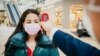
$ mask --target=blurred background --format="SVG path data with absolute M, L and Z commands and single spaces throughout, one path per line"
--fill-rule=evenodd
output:
M 80 39 L 82 39 L 82 41 L 84 41 L 88 43 L 97 47 L 98 47 L 97 43 L 96 43 L 92 40 L 90 36 L 86 30 L 82 22 L 83 17 L 82 12 L 83 14 L 83 7 L 84 9 L 82 2 L 82 0 L 0 0 L 0 56 L 3 56 L 1 55 L 4 49 L 4 45 L 9 37 L 12 33 L 16 27 L 19 21 L 20 17 L 24 10 L 25 12 L 25 10 L 30 8 L 37 9 L 38 9 L 39 12 L 44 13 L 44 12 L 48 14 L 49 15 L 49 19 L 51 22 L 52 23 L 57 27 L 61 28 L 60 29 L 65 31 L 66 33 L 67 29 L 69 31 Z M 82 29 L 81 30 L 79 33 L 78 29 Z M 65 55 L 60 55 L 63 56 Z

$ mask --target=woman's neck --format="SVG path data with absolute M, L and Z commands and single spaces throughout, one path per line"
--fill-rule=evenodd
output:
M 28 38 L 28 42 L 35 42 L 35 39 L 37 35 L 30 35 Z

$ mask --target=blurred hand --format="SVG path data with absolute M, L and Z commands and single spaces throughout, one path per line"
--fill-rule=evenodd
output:
M 51 30 L 55 27 L 54 26 L 53 23 L 49 21 L 45 22 L 43 22 L 42 20 L 41 25 L 46 32 L 48 36 L 49 35 L 50 35 Z

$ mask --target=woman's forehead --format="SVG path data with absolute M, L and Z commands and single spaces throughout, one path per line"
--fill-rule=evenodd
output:
M 29 14 L 28 13 L 26 17 L 38 17 L 36 14 L 30 13 Z
M 25 20 L 39 20 L 38 16 L 35 14 L 31 13 L 27 15 Z

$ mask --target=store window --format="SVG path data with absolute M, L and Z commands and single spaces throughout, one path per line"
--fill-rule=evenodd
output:
M 70 28 L 72 31 L 76 31 L 77 29 L 77 25 L 80 20 L 82 20 L 82 15 L 83 9 L 83 5 L 79 4 L 77 5 L 71 5 L 70 8 Z
M 1 25 L 4 26 L 10 26 L 10 22 L 8 18 L 7 17 L 6 11 L 4 10 L 0 10 L 0 27 Z
M 61 27 L 62 23 L 62 9 L 63 8 L 59 7 L 57 8 L 56 9 L 56 16 L 54 22 L 55 22 L 55 26 L 60 27 Z

